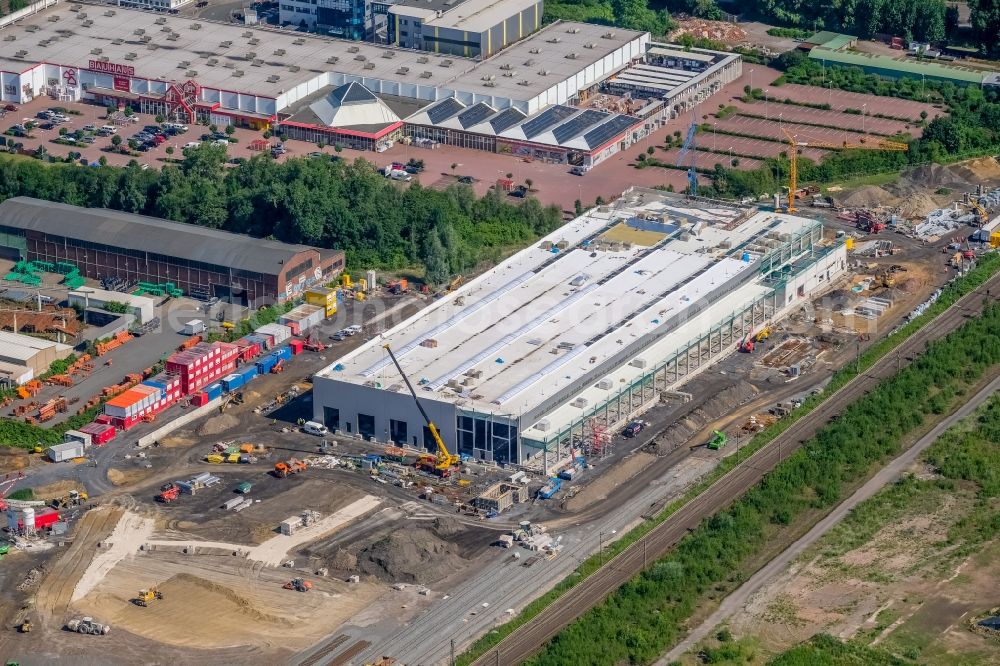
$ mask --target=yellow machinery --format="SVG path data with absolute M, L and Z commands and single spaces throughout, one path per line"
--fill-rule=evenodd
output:
M 758 343 L 768 339 L 772 331 L 770 325 L 765 325 L 756 335 L 754 339 Z
M 975 200 L 971 200 L 964 204 L 976 214 L 977 218 L 977 222 L 979 226 L 983 226 L 989 222 L 989 212 Z
M 163 596 L 156 586 L 146 589 L 140 590 L 138 596 L 133 601 L 137 606 L 146 607 L 154 600 L 162 600 Z
M 835 143 L 819 141 L 801 141 L 787 130 L 781 128 L 791 148 L 789 155 L 790 166 L 789 173 L 789 181 L 788 204 L 785 212 L 796 213 L 795 200 L 797 189 L 797 153 L 799 147 L 812 147 L 838 150 L 851 149 L 879 150 L 903 152 L 908 151 L 908 145 L 906 144 L 878 138 L 862 138 L 860 143 L 854 144 L 845 142 L 841 143 Z
M 418 397 L 412 385 L 388 344 L 384 347 L 404 381 L 414 400 L 437 447 L 437 455 L 434 466 L 435 470 L 442 476 L 448 476 L 451 469 L 460 462 L 460 457 L 449 452 L 441 437 L 437 428 L 430 419 Z

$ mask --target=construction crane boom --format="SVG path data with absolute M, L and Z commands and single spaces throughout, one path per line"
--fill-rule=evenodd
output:
M 697 123 L 693 120 L 687 132 L 685 140 L 678 154 L 677 161 L 677 166 L 683 166 L 686 157 L 690 154 L 690 165 L 687 173 L 689 184 L 689 193 L 693 196 L 697 196 L 697 191 L 698 183 L 697 179 L 696 162 L 697 153 L 695 143 L 697 128 Z
M 387 343 L 382 347 L 386 350 L 412 396 L 436 445 L 438 453 L 438 462 L 436 466 L 439 470 L 447 470 L 459 463 L 460 457 L 450 453 L 442 439 L 436 426 L 432 421 L 423 406 L 413 386 Z
M 789 188 L 787 212 L 792 213 L 796 212 L 795 203 L 795 197 L 797 189 L 797 161 L 798 147 L 811 147 L 837 150 L 854 149 L 877 150 L 900 152 L 908 151 L 908 145 L 904 143 L 878 138 L 863 137 L 859 143 L 844 142 L 840 143 L 823 141 L 801 141 L 782 126 L 782 130 L 791 148 L 789 155 L 790 168 L 789 173 Z

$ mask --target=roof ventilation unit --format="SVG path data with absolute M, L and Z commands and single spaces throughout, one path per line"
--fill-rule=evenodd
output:
M 118 46 L 116 45 L 120 45 L 124 44 L 124 40 L 120 38 L 115 38 L 117 39 L 112 40 L 112 44 Z
M 631 366 L 640 369 L 645 369 L 647 366 L 647 362 L 644 358 L 640 357 L 636 357 L 636 358 L 632 360 L 629 364 Z
M 185 69 L 189 67 L 190 67 L 191 63 L 190 61 L 180 61 L 177 66 L 178 69 Z
M 601 390 L 611 390 L 614 386 L 614 380 L 610 377 L 606 377 L 597 382 L 596 387 Z
M 588 42 L 584 44 L 584 48 L 591 49 L 592 49 L 596 48 L 596 44 L 592 42 Z
M 255 59 L 251 64 L 251 66 L 258 67 L 259 67 L 263 66 L 264 62 L 264 61 L 260 59 Z
M 233 42 L 231 41 L 224 41 L 220 43 L 220 48 L 229 48 L 232 46 Z
M 113 10 L 109 10 L 104 13 L 104 16 L 109 17 L 111 17 L 115 15 L 117 13 Z
M 603 34 L 602 37 L 606 39 L 614 39 L 616 35 L 615 31 L 610 31 Z
M 543 76 L 543 77 L 549 75 L 551 71 L 547 70 L 543 70 L 545 69 L 538 71 L 538 75 Z
M 363 69 L 367 70 L 371 70 L 375 69 L 375 64 L 371 62 L 366 62 L 364 65 Z
M 337 64 L 339 61 L 339 57 L 337 56 L 330 56 L 326 61 L 327 64 Z
M 429 62 L 429 58 L 426 56 L 419 56 L 417 59 L 417 63 L 420 64 L 425 64 Z
M 384 58 L 390 59 L 395 57 L 396 53 L 390 50 L 385 50 L 387 51 L 383 51 L 382 56 Z
M 537 48 L 533 48 L 529 50 L 530 55 L 531 54 L 540 54 L 541 52 L 541 50 Z
M 289 71 L 293 72 L 291 73 L 296 73 L 300 71 L 301 67 L 298 65 L 292 65 L 290 66 L 289 67 Z
M 9 34 L 4 36 L 4 41 L 15 41 L 16 37 L 12 34 Z
M 185 76 L 190 79 L 194 78 L 198 75 L 196 70 L 187 70 L 189 71 L 185 72 Z
M 209 66 L 216 66 L 218 63 L 218 59 L 213 57 L 210 57 L 205 63 Z
M 546 419 L 542 419 L 533 425 L 532 427 L 542 432 L 547 432 L 551 427 L 550 421 Z
M 249 61 L 256 59 L 257 55 L 257 53 L 251 51 L 246 54 L 245 57 L 246 60 Z
M 555 44 L 560 43 L 561 39 L 557 36 L 547 40 L 548 44 L 549 43 Z
M 299 39 L 294 40 L 292 44 L 300 46 L 305 44 L 306 43 L 305 39 L 301 38 L 297 38 Z
M 441 61 L 440 65 L 441 67 L 445 67 L 447 68 L 452 66 L 453 62 L 451 59 L 445 59 Z
M 99 47 L 91 49 L 90 53 L 93 55 L 99 55 L 104 51 L 100 48 Z
M 573 406 L 582 409 L 587 407 L 589 403 L 587 399 L 582 396 L 575 399 L 572 403 Z
M 255 37 L 248 40 L 248 44 L 251 45 L 255 46 L 260 44 L 260 40 Z
M 141 36 L 145 34 L 145 29 L 139 28 L 134 31 L 133 34 L 137 36 Z
M 516 77 L 517 73 L 516 70 L 511 70 L 503 73 L 503 76 L 506 77 L 511 78 Z
M 396 70 L 396 74 L 400 75 L 404 75 L 408 74 L 410 68 L 406 67 L 401 67 Z
M 432 77 L 432 73 L 428 71 L 424 71 L 420 73 L 420 78 L 427 79 L 431 78 Z
M 241 34 L 245 38 L 252 38 L 255 34 L 251 31 L 246 31 Z
M 359 54 L 355 55 L 354 60 L 362 62 L 366 60 L 366 56 L 362 54 Z
M 125 60 L 127 60 L 131 61 L 136 59 L 138 55 L 134 52 L 128 52 L 124 57 Z
M 94 23 L 93 20 L 87 19 L 83 21 L 82 21 L 81 25 L 86 28 L 92 27 Z
M 566 53 L 565 58 L 573 60 L 577 59 L 578 55 L 574 52 L 570 52 L 572 53 Z
M 567 29 L 566 33 L 573 34 L 577 34 L 581 31 L 579 27 L 574 27 Z
M 272 75 L 268 76 L 267 81 L 269 83 L 276 83 L 279 79 L 280 77 L 276 75 Z
M 240 77 L 244 76 L 244 71 L 242 70 L 235 70 L 232 75 L 235 77 Z
M 282 56 L 286 55 L 286 50 L 284 49 L 279 49 L 281 48 L 277 49 L 273 52 L 273 55 L 278 56 Z
M 24 27 L 25 31 L 32 33 L 36 32 L 40 29 L 39 26 L 31 24 L 32 25 L 25 25 Z
M 360 47 L 355 45 L 348 47 L 348 52 L 351 53 L 357 53 L 360 51 Z
M 164 17 L 160 17 L 155 20 L 156 25 L 162 25 L 166 24 L 166 18 Z
M 190 25 L 190 29 L 195 30 L 200 30 L 201 28 L 201 24 L 199 23 L 193 23 Z
M 52 15 L 48 17 L 48 21 L 53 23 L 59 21 L 61 18 L 57 15 Z

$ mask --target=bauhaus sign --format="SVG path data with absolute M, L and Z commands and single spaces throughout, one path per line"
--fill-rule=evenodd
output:
M 135 69 L 131 66 L 97 60 L 90 60 L 88 68 L 92 71 L 106 73 L 115 75 L 131 77 L 135 75 Z

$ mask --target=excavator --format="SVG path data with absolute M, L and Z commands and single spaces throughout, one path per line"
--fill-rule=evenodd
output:
M 140 590 L 137 597 L 133 601 L 137 606 L 146 607 L 154 600 L 162 600 L 163 596 L 156 586 L 152 586 L 151 588 Z
M 437 447 L 437 455 L 424 454 L 417 460 L 417 466 L 425 469 L 432 470 L 440 476 L 445 478 L 451 475 L 451 471 L 460 463 L 460 457 L 450 453 L 443 441 L 435 424 L 431 421 L 411 383 L 388 344 L 383 345 L 400 375 L 403 379 L 416 404 Z
M 52 508 L 61 509 L 72 506 L 76 506 L 85 502 L 90 498 L 86 492 L 80 492 L 76 490 L 70 490 L 68 494 L 62 497 L 51 500 L 50 505 Z

